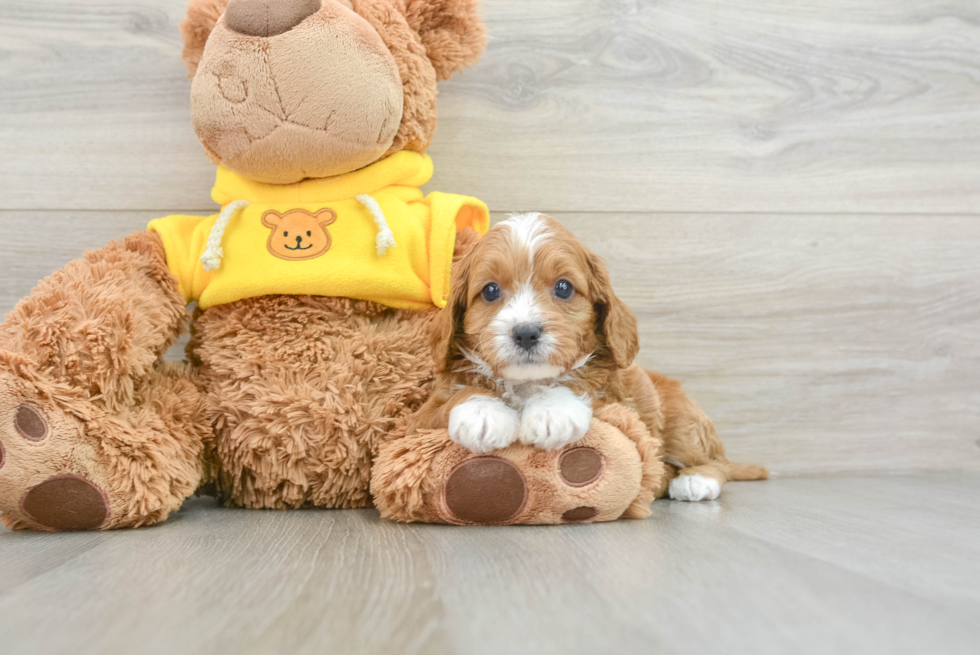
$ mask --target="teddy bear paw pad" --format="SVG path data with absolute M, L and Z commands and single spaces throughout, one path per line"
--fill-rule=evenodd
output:
M 523 476 L 516 466 L 504 458 L 487 456 L 468 459 L 459 464 L 450 474 L 445 485 L 445 501 L 450 513 L 458 520 L 468 523 L 481 524 L 501 524 L 510 522 L 522 511 L 527 501 L 527 486 Z
M 99 528 L 105 521 L 109 513 L 109 505 L 107 497 L 97 485 L 79 476 L 70 474 L 52 477 L 29 489 L 21 502 L 22 511 L 39 524 L 45 527 L 61 531 L 93 530 Z
M 588 520 L 595 517 L 598 513 L 598 509 L 590 506 L 581 506 L 579 507 L 568 510 L 562 514 L 562 520 L 570 522 L 579 522 Z
M 559 472 L 563 481 L 571 487 L 580 487 L 588 485 L 598 479 L 604 467 L 604 460 L 602 456 L 596 449 L 588 447 L 577 447 L 564 452 L 559 459 Z
M 30 441 L 38 442 L 43 440 L 48 436 L 49 430 L 48 424 L 42 413 L 36 408 L 29 404 L 22 404 L 17 409 L 14 420 L 14 426 L 16 430 L 21 436 Z

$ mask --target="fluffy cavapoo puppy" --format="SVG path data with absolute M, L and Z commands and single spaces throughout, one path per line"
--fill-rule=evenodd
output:
M 432 396 L 412 421 L 419 428 L 447 428 L 452 440 L 477 454 L 503 448 L 517 441 L 549 450 L 559 449 L 584 437 L 595 409 L 614 402 L 632 407 L 663 445 L 663 460 L 672 479 L 668 487 L 670 498 L 692 501 L 716 499 L 726 480 L 764 479 L 768 472 L 760 466 L 729 463 L 711 420 L 685 395 L 677 382 L 632 364 L 639 349 L 637 323 L 634 314 L 612 291 L 606 264 L 555 219 L 536 213 L 517 215 L 496 225 L 454 269 L 449 302 L 437 320 L 435 332 L 436 364 L 439 374 Z

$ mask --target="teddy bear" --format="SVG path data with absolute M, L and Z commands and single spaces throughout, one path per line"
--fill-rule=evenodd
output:
M 437 84 L 476 62 L 487 41 L 475 0 L 191 0 L 181 30 L 190 78 L 193 127 L 217 171 L 212 196 L 221 210 L 212 216 L 170 216 L 75 260 L 39 283 L 0 324 L 0 518 L 10 528 L 58 531 L 135 527 L 162 522 L 193 493 L 212 494 L 233 507 L 282 509 L 379 507 L 386 518 L 455 523 L 562 522 L 643 516 L 658 483 L 660 462 L 648 433 L 621 407 L 599 416 L 577 451 L 562 454 L 518 447 L 501 469 L 432 433 L 398 431 L 426 399 L 434 377 L 429 333 L 433 317 L 446 304 L 451 268 L 489 227 L 488 207 L 474 197 L 419 190 L 432 176 L 432 162 L 425 153 L 435 130 Z M 164 362 L 163 356 L 189 325 L 191 332 L 185 363 Z M 603 507 L 600 515 L 567 515 L 568 503 Z M 589 504 L 574 499 L 602 467 L 606 484 L 589 486 Z M 383 465 L 371 473 L 380 450 L 387 455 Z M 485 482 L 495 483 L 489 502 Z

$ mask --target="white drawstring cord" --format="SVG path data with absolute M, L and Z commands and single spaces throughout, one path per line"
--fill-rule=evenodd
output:
M 249 201 L 243 200 L 236 200 L 224 207 L 210 232 L 205 252 L 200 259 L 205 270 L 210 271 L 216 270 L 220 267 L 223 251 L 221 244 L 224 232 L 230 220 L 242 210 L 249 206 Z
M 354 197 L 357 201 L 368 209 L 372 216 L 378 228 L 378 233 L 376 239 L 377 255 L 384 255 L 388 248 L 396 246 L 394 236 L 380 207 L 376 200 L 371 196 L 367 194 L 361 194 Z

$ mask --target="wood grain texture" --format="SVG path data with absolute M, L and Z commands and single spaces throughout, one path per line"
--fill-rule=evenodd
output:
M 840 0 L 774 2 L 760 0 L 495 0 L 483 3 L 490 36 L 489 50 L 478 67 L 442 86 L 439 130 L 432 151 L 437 171 L 432 188 L 478 195 L 498 210 L 605 211 L 966 213 L 980 211 L 980 5 L 970 0 L 866 0 L 858 5 Z M 6 208 L 49 209 L 208 210 L 212 171 L 191 129 L 177 26 L 183 0 L 4 0 L 0 24 L 0 195 Z
M 0 647 L 6 655 L 37 653 L 298 653 L 514 654 L 649 653 L 973 653 L 980 634 L 975 618 L 980 608 L 980 538 L 973 499 L 980 491 L 977 474 L 901 476 L 729 484 L 719 501 L 695 504 L 656 501 L 649 520 L 587 526 L 476 528 L 396 525 L 380 521 L 374 511 L 251 511 L 221 509 L 204 500 L 190 501 L 176 517 L 156 528 L 101 534 L 43 534 L 0 532 L 0 551 L 7 578 L 0 590 Z
M 617 293 L 636 311 L 641 329 L 641 364 L 679 379 L 716 422 L 731 458 L 764 463 L 782 476 L 850 471 L 980 470 L 980 263 L 980 218 L 951 216 L 743 215 L 585 214 L 569 213 L 556 216 L 608 261 Z M 142 227 L 156 215 L 146 212 L 0 212 L 9 237 L 0 243 L 0 261 L 5 262 L 0 308 L 4 313 L 42 277 L 88 249 Z M 183 342 L 171 350 L 171 358 L 181 359 Z

